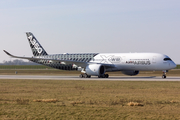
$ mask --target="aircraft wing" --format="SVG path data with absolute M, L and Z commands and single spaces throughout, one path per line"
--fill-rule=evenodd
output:
M 5 53 L 11 57 L 15 58 L 26 59 L 31 61 L 36 60 L 48 60 L 54 62 L 65 62 L 67 64 L 72 64 L 83 65 L 84 67 L 85 62 L 74 61 L 70 60 L 64 60 L 56 59 L 42 58 L 38 57 L 40 58 L 36 57 L 25 57 L 15 56 L 4 50 L 3 50 Z
M 72 60 L 66 60 L 56 59 L 42 58 L 38 57 L 40 58 L 36 57 L 25 57 L 15 56 L 4 50 L 3 50 L 5 53 L 11 57 L 15 58 L 26 59 L 31 61 L 38 60 L 48 60 L 54 62 L 64 62 L 66 64 L 74 64 L 78 66 L 80 66 L 84 68 L 87 68 L 85 67 L 89 64 L 101 64 L 105 66 L 107 68 L 112 68 L 116 67 L 112 64 L 97 63 L 89 62 L 76 61 Z
M 11 57 L 16 58 L 26 59 L 31 60 L 41 60 L 37 58 L 35 58 L 31 57 L 33 58 L 29 57 L 23 57 L 15 56 L 4 50 L 3 50 L 5 53 Z

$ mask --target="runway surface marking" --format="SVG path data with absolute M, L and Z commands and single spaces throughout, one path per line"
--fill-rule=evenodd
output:
M 160 78 L 162 77 L 150 76 L 137 76 L 133 77 L 129 76 L 111 76 L 108 78 L 100 78 L 96 77 L 86 78 L 80 78 L 77 76 L 50 76 L 34 75 L 0 75 L 0 79 L 27 79 L 31 80 L 29 79 L 38 80 L 99 80 L 116 81 L 180 81 L 180 77 L 167 76 L 167 78 L 165 79 Z

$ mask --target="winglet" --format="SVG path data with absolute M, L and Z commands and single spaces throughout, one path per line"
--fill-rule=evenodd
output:
M 12 55 L 8 52 L 4 50 L 3 50 L 7 55 L 12 56 L 14 55 Z
M 15 56 L 11 54 L 5 50 L 3 50 L 6 54 L 14 58 L 15 58 L 28 59 L 28 60 L 37 59 L 37 58 L 24 57 Z

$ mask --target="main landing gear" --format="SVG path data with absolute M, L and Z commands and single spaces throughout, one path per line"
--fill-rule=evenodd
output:
M 91 78 L 91 75 L 84 74 L 80 74 L 79 77 L 82 78 Z
M 104 75 L 99 75 L 98 78 L 108 78 L 110 76 L 107 74 L 102 74 Z
M 86 73 L 84 74 L 80 74 L 79 77 L 82 78 L 91 78 L 91 75 L 87 75 Z M 98 78 L 108 78 L 110 76 L 107 74 L 102 74 L 104 75 L 99 75 Z
M 164 72 L 163 70 L 163 73 L 162 78 L 165 79 L 166 77 L 166 72 L 169 72 L 165 70 Z

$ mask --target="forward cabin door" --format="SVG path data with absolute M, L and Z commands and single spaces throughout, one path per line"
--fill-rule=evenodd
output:
M 153 56 L 152 61 L 153 64 L 157 63 L 156 62 L 156 56 Z

